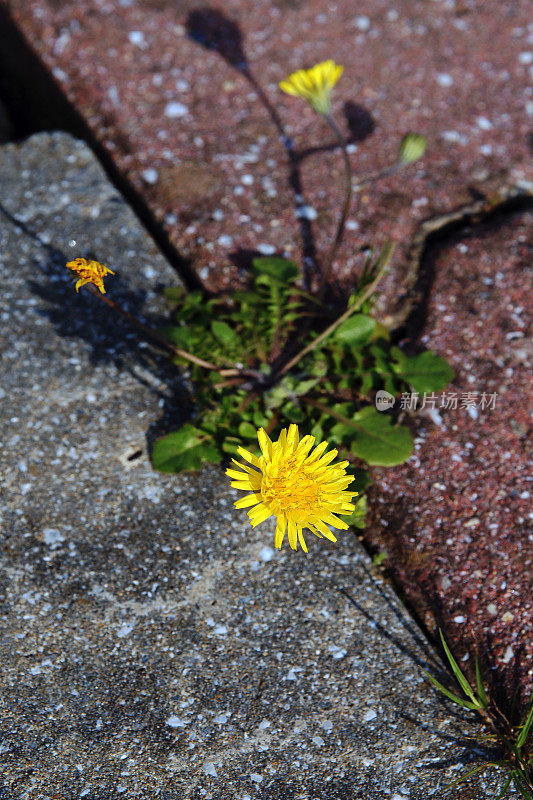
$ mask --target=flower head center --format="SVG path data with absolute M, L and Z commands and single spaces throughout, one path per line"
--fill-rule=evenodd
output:
M 316 513 L 322 504 L 322 487 L 313 474 L 309 474 L 304 465 L 292 456 L 277 463 L 270 463 L 264 468 L 261 491 L 265 502 L 272 508 L 274 513 L 282 513 L 289 519 L 295 522 L 305 518 L 311 513 Z

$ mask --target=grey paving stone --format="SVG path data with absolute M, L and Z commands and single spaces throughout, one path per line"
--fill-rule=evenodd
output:
M 421 800 L 432 797 L 494 798 L 494 783 L 481 781 L 461 789 L 442 789 L 473 756 L 465 738 L 476 732 L 468 720 L 442 705 L 422 681 L 418 667 L 434 657 L 392 591 L 376 575 L 353 533 L 342 535 L 337 545 L 314 540 L 309 554 L 273 551 L 273 530 L 267 523 L 252 532 L 244 513 L 233 510 L 234 493 L 219 467 L 196 474 L 165 476 L 152 471 L 147 455 L 147 434 L 185 414 L 181 379 L 85 290 L 76 295 L 64 261 L 91 252 L 118 273 L 106 283 L 113 296 L 157 323 L 166 310 L 156 288 L 177 279 L 84 145 L 61 133 L 36 135 L 23 144 L 0 148 L 1 382 L 3 504 L 2 509 L 2 722 L 0 798 L 213 798 Z

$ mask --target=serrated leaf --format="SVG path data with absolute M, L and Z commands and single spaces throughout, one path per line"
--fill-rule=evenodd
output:
M 211 439 L 207 437 L 204 433 L 187 422 L 182 428 L 159 439 L 155 442 L 152 453 L 152 461 L 154 468 L 162 472 L 175 473 L 187 470 L 199 470 L 203 462 L 218 463 L 221 459 L 221 455 Z
M 376 327 L 376 320 L 369 316 L 364 314 L 354 314 L 344 321 L 333 333 L 332 340 L 336 341 L 346 346 L 353 347 L 359 346 L 369 341 Z
M 298 275 L 298 266 L 292 261 L 278 257 L 258 257 L 253 259 L 252 264 L 254 272 L 256 276 L 264 276 L 277 281 L 282 284 L 286 284 L 294 280 Z
M 400 352 L 399 363 L 393 365 L 394 372 L 417 392 L 421 393 L 428 392 L 436 392 L 442 390 L 454 378 L 454 371 L 444 358 L 429 350 L 417 355 L 408 357 L 395 348 L 396 353 Z
M 239 341 L 239 337 L 231 327 L 225 322 L 218 320 L 213 320 L 211 324 L 211 329 L 215 337 L 220 343 L 226 347 L 233 347 L 237 345 Z
M 367 406 L 357 413 L 350 419 L 339 423 L 332 429 L 343 438 L 349 439 L 351 452 L 371 465 L 378 466 L 394 466 L 402 463 L 409 458 L 412 453 L 414 445 L 410 432 L 405 426 L 394 426 L 391 417 L 379 413 L 373 406 Z

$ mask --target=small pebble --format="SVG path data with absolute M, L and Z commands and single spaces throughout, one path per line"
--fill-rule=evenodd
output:
M 165 108 L 165 116 L 172 118 L 179 118 L 184 116 L 188 113 L 188 109 L 186 105 L 177 101 L 168 102 Z

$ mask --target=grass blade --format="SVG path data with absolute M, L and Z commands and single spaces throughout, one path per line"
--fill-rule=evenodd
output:
M 526 800 L 532 800 L 532 795 L 520 772 L 518 770 L 514 770 L 512 774 L 513 779 L 515 787 Z
M 489 703 L 487 695 L 484 688 L 481 673 L 479 658 L 476 653 L 475 662 L 476 676 L 476 680 L 478 696 L 482 704 L 486 709 Z
M 529 731 L 533 723 L 533 698 L 532 698 L 530 711 L 525 721 L 521 732 L 517 740 L 516 744 L 518 749 L 522 747 L 528 737 Z
M 426 671 L 422 670 L 426 676 L 435 687 L 441 692 L 446 695 L 449 699 L 458 704 L 470 710 L 474 710 L 478 707 L 476 705 L 467 701 L 463 699 L 451 692 L 447 689 L 437 680 Z
M 501 791 L 498 795 L 495 800 L 501 800 L 501 798 L 503 798 L 507 791 L 513 779 L 514 778 L 511 774 L 505 783 Z
M 440 631 L 440 636 L 447 657 L 454 674 L 464 693 L 470 698 L 473 703 L 475 708 L 479 708 L 479 703 L 476 698 L 471 687 L 460 669 L 449 648 L 447 645 L 441 630 Z
M 483 764 L 461 775 L 451 783 L 448 784 L 443 788 L 448 789 L 464 781 L 475 774 L 476 774 L 487 768 L 488 764 Z

